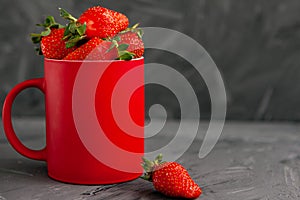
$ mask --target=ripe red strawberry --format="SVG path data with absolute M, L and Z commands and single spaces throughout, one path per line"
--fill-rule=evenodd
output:
M 153 182 L 153 185 L 156 190 L 162 193 L 167 196 L 174 197 L 186 198 L 190 199 L 194 199 L 200 196 L 202 192 L 199 186 L 192 180 L 187 171 L 184 167 L 179 164 L 175 162 L 162 162 L 162 156 L 161 154 L 152 162 L 144 158 L 143 166 L 146 171 L 146 173 L 142 178 Z
M 63 60 L 107 60 L 113 60 L 117 58 L 117 51 L 114 49 L 110 49 L 112 43 L 108 41 L 103 40 L 98 37 L 94 37 L 79 47 L 74 51 L 70 53 L 65 57 L 64 56 Z
M 64 38 L 65 27 L 55 22 L 54 18 L 52 16 L 48 16 L 43 24 L 38 24 L 38 26 L 42 26 L 46 29 L 40 33 L 33 33 L 31 34 L 31 38 L 34 44 L 38 44 L 39 45 L 37 49 L 39 54 L 43 54 L 46 58 L 57 59 L 61 59 L 74 50 L 75 50 L 76 47 L 68 48 L 66 48 L 66 42 L 67 42 Z
M 78 21 L 82 24 L 86 23 L 86 32 L 85 32 L 88 38 L 97 37 L 103 38 L 112 37 L 114 36 L 121 31 L 126 29 L 127 28 L 129 23 L 128 18 L 124 15 L 118 12 L 107 9 L 99 6 L 95 6 L 88 9 L 79 17 Z
M 41 42 L 41 50 L 43 54 L 46 58 L 57 59 L 61 59 L 63 58 L 71 52 L 75 50 L 75 47 L 70 48 L 66 48 L 66 41 L 63 40 L 64 34 L 65 29 L 63 28 L 59 29 L 52 29 L 50 34 L 47 36 L 42 37 Z
M 137 33 L 130 31 L 123 33 L 119 35 L 120 39 L 120 44 L 127 44 L 129 45 L 127 49 L 127 51 L 128 51 L 134 54 L 134 58 L 139 58 L 143 56 L 144 52 L 144 44 L 141 38 Z
M 142 57 L 144 53 L 144 44 L 142 40 L 142 37 L 143 33 L 142 29 L 137 28 L 138 24 L 137 24 L 131 28 L 127 28 L 126 30 L 122 31 L 117 35 L 111 39 L 113 46 L 110 48 L 113 48 L 117 49 L 118 55 L 118 60 L 129 60 Z

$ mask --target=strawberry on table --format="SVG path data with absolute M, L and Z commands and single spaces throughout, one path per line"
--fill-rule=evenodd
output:
M 160 153 L 153 162 L 143 158 L 144 163 L 143 161 L 142 165 L 146 172 L 142 178 L 149 181 L 153 182 L 153 185 L 156 190 L 167 196 L 173 197 L 177 197 L 190 199 L 194 199 L 200 196 L 202 192 L 199 186 L 192 180 L 187 171 L 184 167 L 179 164 L 175 162 L 162 162 L 162 156 Z

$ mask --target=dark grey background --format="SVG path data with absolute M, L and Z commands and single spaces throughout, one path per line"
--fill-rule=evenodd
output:
M 89 0 L 66 1 L 48 0 L 1 0 L 0 13 L 0 52 L 0 104 L 1 108 L 6 95 L 14 85 L 27 79 L 43 76 L 42 57 L 35 56 L 28 34 L 37 30 L 34 25 L 40 22 L 46 15 L 53 15 L 59 20 L 57 8 L 62 7 L 72 12 L 76 17 L 87 8 L 97 4 L 125 13 L 133 24 L 138 22 L 143 26 L 150 26 L 170 28 L 186 34 L 199 42 L 209 53 L 216 63 L 224 78 L 228 99 L 228 106 L 227 119 L 268 120 L 300 120 L 300 88 L 299 84 L 300 72 L 300 39 L 300 0 L 292 0 L 203 0 L 105 0 L 101 1 Z M 202 118 L 208 118 L 210 114 L 210 100 L 205 84 L 199 75 L 190 72 L 192 67 L 185 61 L 176 55 L 149 49 L 146 53 L 146 62 L 157 62 L 170 65 L 184 74 L 193 85 L 199 99 Z M 42 94 L 38 90 L 30 89 L 19 95 L 14 106 L 13 113 L 19 116 L 32 116 L 44 114 L 44 103 Z M 180 118 L 180 111 L 178 103 L 172 94 L 165 88 L 157 86 L 146 86 L 147 108 L 154 103 L 160 103 L 167 106 L 169 117 Z M 175 79 L 173 84 L 177 84 Z

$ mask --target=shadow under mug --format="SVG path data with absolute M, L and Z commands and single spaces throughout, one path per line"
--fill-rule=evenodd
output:
M 137 178 L 142 174 L 141 159 L 144 153 L 144 58 L 127 61 L 68 61 L 48 59 L 44 59 L 44 78 L 33 79 L 22 82 L 13 88 L 8 94 L 4 103 L 2 115 L 5 133 L 8 140 L 17 152 L 29 158 L 47 162 L 48 175 L 52 178 L 63 182 L 79 184 L 109 184 L 127 181 Z M 31 86 L 39 89 L 45 94 L 46 134 L 46 146 L 40 150 L 32 150 L 23 145 L 14 132 L 11 117 L 11 110 L 14 99 L 21 91 Z

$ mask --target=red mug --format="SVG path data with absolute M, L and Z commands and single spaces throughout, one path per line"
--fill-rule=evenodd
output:
M 140 176 L 143 170 L 140 164 L 144 151 L 144 58 L 127 61 L 69 61 L 48 59 L 44 59 L 44 78 L 33 79 L 22 82 L 13 88 L 7 96 L 4 103 L 2 115 L 5 133 L 8 140 L 17 152 L 28 158 L 45 161 L 47 162 L 48 175 L 52 178 L 63 182 L 79 184 L 110 184 L 132 180 Z M 45 96 L 46 130 L 46 147 L 40 150 L 32 150 L 23 145 L 14 132 L 11 117 L 11 107 L 16 96 L 23 90 L 30 87 L 35 87 L 41 90 Z

